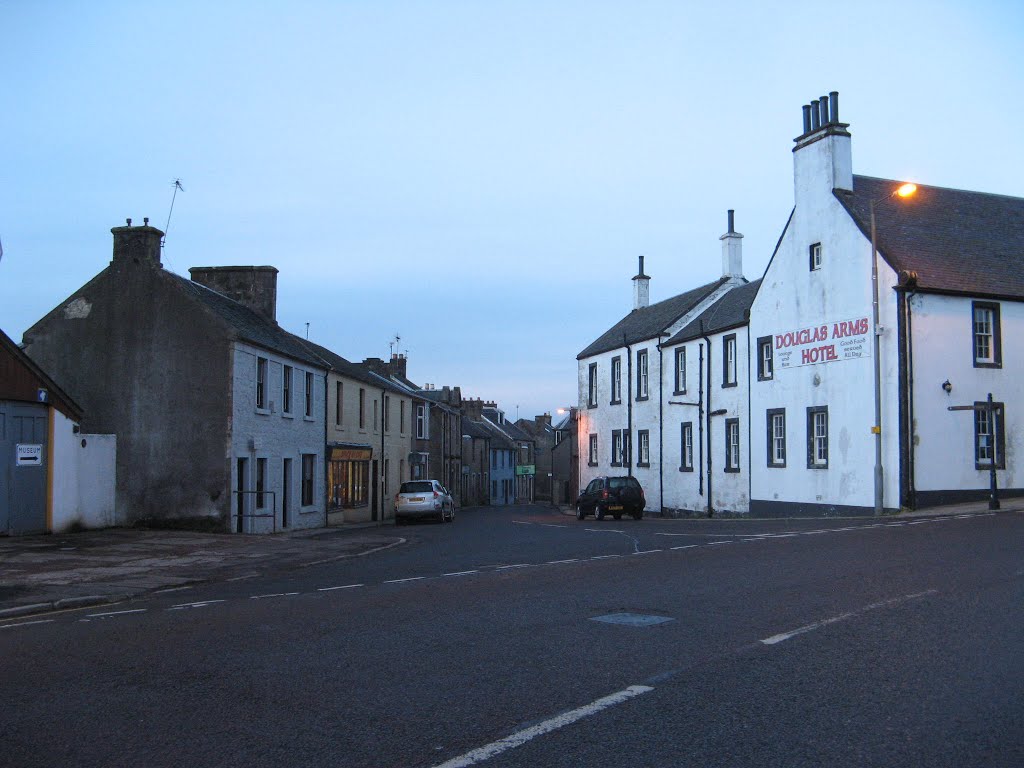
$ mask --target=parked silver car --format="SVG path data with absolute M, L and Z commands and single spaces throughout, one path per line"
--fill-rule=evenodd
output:
M 455 506 L 453 498 L 438 480 L 417 480 L 403 482 L 394 500 L 395 521 L 399 526 L 410 519 L 426 517 L 435 518 L 442 522 L 454 520 Z

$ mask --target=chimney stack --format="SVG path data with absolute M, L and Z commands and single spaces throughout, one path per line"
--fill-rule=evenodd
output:
M 389 365 L 389 371 L 390 375 L 400 378 L 405 379 L 407 372 L 407 358 L 404 354 L 398 353 L 392 353 Z
M 802 107 L 802 134 L 795 139 L 794 156 L 794 172 L 795 196 L 798 202 L 805 194 L 812 191 L 816 194 L 830 194 L 835 189 L 853 191 L 851 137 L 847 129 L 850 125 L 839 122 L 839 105 L 838 92 L 833 91 Z
M 644 255 L 639 255 L 639 271 L 637 275 L 632 278 L 634 285 L 634 311 L 649 306 L 649 287 L 650 277 L 644 273 Z
M 742 262 L 742 242 L 743 235 L 735 231 L 734 224 L 734 210 L 729 209 L 728 214 L 728 231 L 720 237 L 722 244 L 722 276 L 731 279 L 738 279 L 743 277 Z
M 234 300 L 272 322 L 276 323 L 276 287 L 278 270 L 271 266 L 229 266 L 225 267 L 194 267 L 189 269 L 192 280 Z
M 112 228 L 111 232 L 113 236 L 113 253 L 112 264 L 144 264 L 150 266 L 161 267 L 161 243 L 164 233 L 158 229 L 148 225 L 148 218 L 144 220 L 146 225 L 139 227 L 132 227 L 130 217 L 126 222 L 126 226 Z

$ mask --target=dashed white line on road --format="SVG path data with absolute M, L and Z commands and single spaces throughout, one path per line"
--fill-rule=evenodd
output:
M 0 629 L 7 629 L 47 623 L 53 623 L 55 619 L 47 619 L 45 620 L 37 620 L 4 625 L 0 625 Z
M 466 571 L 445 573 L 442 575 L 448 577 L 451 576 L 458 576 L 479 573 L 479 570 L 468 570 Z
M 583 529 L 590 532 L 615 533 L 626 533 L 622 530 L 610 529 Z
M 185 585 L 183 586 L 173 587 L 162 589 L 156 590 L 151 594 L 162 594 L 172 592 L 188 590 L 194 587 L 191 585 Z
M 835 623 L 854 617 L 869 611 L 905 602 L 936 593 L 938 591 L 933 589 L 917 593 L 902 596 L 888 600 L 870 604 L 856 611 L 849 612 L 809 624 L 799 628 L 760 640 L 761 644 L 770 645 L 777 644 L 798 635 Z
M 257 573 L 253 573 L 235 577 L 225 580 L 231 582 L 250 579 L 257 578 L 261 575 Z
M 682 550 L 692 548 L 696 548 L 702 545 L 695 544 L 690 544 L 692 545 L 688 545 L 676 546 L 669 549 L 676 550 Z
M 541 527 L 567 528 L 570 527 L 566 525 L 554 524 L 546 524 L 540 523 L 536 525 L 538 525 Z
M 729 544 L 734 543 L 732 540 L 721 540 L 719 541 L 708 542 L 705 546 L 712 546 Z
M 637 555 L 641 555 L 651 553 L 661 552 L 664 550 L 660 549 L 652 549 L 654 550 L 638 551 L 637 551 L 632 554 Z
M 505 751 L 521 746 L 537 737 L 562 728 L 610 707 L 620 704 L 632 698 L 653 690 L 651 686 L 636 685 L 597 700 L 589 704 L 554 717 L 512 734 L 504 738 L 454 758 L 434 768 L 464 768 L 481 763 Z
M 563 564 L 568 563 L 579 562 L 579 558 L 572 558 L 571 559 L 557 560 L 553 561 L 549 561 L 545 564 Z
M 618 558 L 623 555 L 617 554 L 610 554 L 608 555 L 593 556 L 589 559 L 594 560 L 603 559 Z
M 329 591 L 347 589 L 351 589 L 364 586 L 365 585 L 361 584 L 352 584 L 318 588 L 318 591 Z
M 507 565 L 496 566 L 496 570 L 516 569 L 531 567 L 531 564 L 511 564 Z
M 384 584 L 399 583 L 407 582 L 424 579 L 426 577 L 421 576 L 417 577 L 411 577 L 399 579 L 387 580 L 383 582 Z
M 214 600 L 199 601 L 191 603 L 181 604 L 176 605 L 166 610 L 180 610 L 192 608 L 201 608 L 212 604 L 225 602 L 225 599 L 212 599 Z
M 149 609 L 141 608 L 139 609 L 126 610 L 91 614 L 87 614 L 87 618 L 100 618 L 118 615 L 146 612 Z
M 294 596 L 299 594 L 299 592 L 290 592 L 288 593 L 276 593 L 250 596 L 249 600 L 250 599 L 262 599 L 279 597 L 286 596 Z

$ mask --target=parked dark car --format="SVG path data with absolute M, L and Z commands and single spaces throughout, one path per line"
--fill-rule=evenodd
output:
M 577 518 L 582 520 L 590 514 L 594 514 L 597 520 L 602 520 L 608 513 L 618 520 L 625 514 L 630 514 L 637 520 L 642 519 L 646 502 L 644 493 L 638 481 L 633 477 L 619 476 L 621 477 L 599 477 L 592 480 L 577 499 L 575 504 Z

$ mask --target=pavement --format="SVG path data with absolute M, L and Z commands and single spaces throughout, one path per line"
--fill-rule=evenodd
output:
M 394 525 L 374 523 L 269 535 L 219 534 L 178 531 L 119 528 L 63 534 L 0 537 L 0 619 L 120 602 L 152 592 L 208 582 L 217 582 L 292 570 L 335 560 L 366 555 L 405 543 L 405 539 L 395 534 Z

